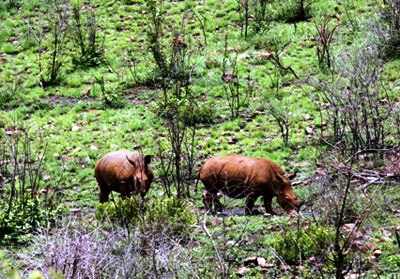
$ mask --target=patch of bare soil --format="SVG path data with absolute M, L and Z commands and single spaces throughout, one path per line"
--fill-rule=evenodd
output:
M 148 86 L 140 85 L 142 86 L 137 86 L 127 89 L 125 93 L 129 102 L 130 102 L 135 105 L 146 105 L 150 103 L 155 101 L 156 93 L 154 92 L 158 89 L 155 87 Z

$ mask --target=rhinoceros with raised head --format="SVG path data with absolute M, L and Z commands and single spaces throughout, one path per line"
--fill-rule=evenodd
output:
M 262 196 L 264 199 L 264 205 L 267 213 L 274 213 L 272 209 L 272 200 L 275 196 L 279 204 L 287 211 L 298 210 L 302 203 L 296 196 L 292 189 L 290 179 L 294 178 L 295 174 L 291 176 L 286 176 L 279 165 L 267 159 L 259 158 L 251 158 L 236 154 L 232 154 L 219 157 L 212 158 L 203 165 L 199 174 L 199 178 L 205 187 L 202 197 L 206 210 L 218 211 L 222 211 L 222 206 L 217 195 L 222 192 L 225 195 L 232 198 L 247 198 L 245 210 L 245 214 L 251 214 L 254 204 L 258 197 Z
M 95 176 L 100 191 L 99 196 L 100 203 L 107 202 L 111 191 L 119 192 L 123 198 L 130 196 L 132 194 L 139 194 L 143 197 L 145 196 L 149 189 L 153 179 L 153 170 L 150 165 L 151 157 L 150 155 L 142 156 L 142 154 L 136 151 L 132 152 L 127 150 L 118 150 L 120 151 L 111 152 L 105 155 L 96 163 L 95 170 Z

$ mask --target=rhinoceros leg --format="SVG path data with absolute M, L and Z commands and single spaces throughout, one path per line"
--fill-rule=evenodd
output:
M 223 211 L 223 206 L 220 202 L 217 194 L 206 191 L 203 191 L 202 196 L 202 200 L 206 210 L 210 210 L 214 213 Z
M 215 212 L 222 212 L 224 208 L 224 207 L 221 203 L 217 194 L 212 194 L 212 199 L 214 207 Z
M 128 183 L 124 182 L 120 182 L 119 185 L 119 191 L 121 194 L 121 198 L 126 198 L 130 196 L 130 187 Z
M 247 196 L 247 198 L 245 208 L 245 215 L 250 215 L 252 214 L 252 210 L 257 199 L 259 195 L 254 193 Z
M 212 209 L 212 201 L 211 194 L 207 191 L 203 191 L 202 195 L 202 199 L 204 206 L 207 211 Z
M 98 183 L 100 192 L 99 193 L 99 199 L 100 203 L 108 202 L 109 198 L 110 190 L 108 186 L 109 185 L 103 184 Z
M 266 212 L 266 213 L 273 214 L 274 214 L 274 211 L 272 209 L 272 200 L 273 196 L 271 195 L 263 195 L 264 201 L 264 205 Z

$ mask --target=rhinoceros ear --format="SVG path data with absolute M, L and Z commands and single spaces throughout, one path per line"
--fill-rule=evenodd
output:
M 144 158 L 145 165 L 146 164 L 150 164 L 152 157 L 151 155 L 146 155 Z
M 128 160 L 131 165 L 135 167 L 136 165 L 135 161 L 131 159 L 130 159 L 128 155 L 126 155 L 126 159 Z

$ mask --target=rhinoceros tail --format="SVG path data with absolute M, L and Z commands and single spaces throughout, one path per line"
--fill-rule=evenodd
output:
M 202 166 L 198 172 L 196 179 L 195 190 L 195 195 L 197 195 L 198 191 L 198 184 L 200 179 L 200 175 L 202 168 Z

